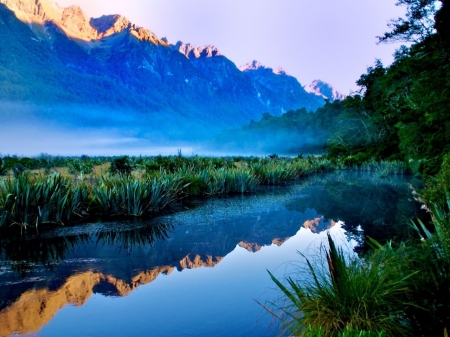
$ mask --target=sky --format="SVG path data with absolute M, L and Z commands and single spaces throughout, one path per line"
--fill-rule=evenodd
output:
M 150 30 L 160 37 L 167 37 L 170 43 L 181 41 L 199 46 L 206 45 L 214 45 L 224 55 L 238 66 L 254 60 L 260 61 L 263 65 L 273 68 L 282 67 L 289 74 L 296 77 L 302 85 L 309 85 L 314 79 L 320 79 L 331 84 L 344 95 L 358 89 L 355 83 L 362 74 L 379 59 L 387 66 L 393 61 L 392 55 L 399 44 L 389 44 L 377 45 L 376 37 L 388 31 L 387 23 L 392 19 L 401 16 L 404 12 L 403 8 L 395 6 L 396 0 L 202 0 L 95 0 L 55 0 L 60 6 L 79 5 L 88 17 L 98 17 L 105 14 L 122 14 L 134 23 Z

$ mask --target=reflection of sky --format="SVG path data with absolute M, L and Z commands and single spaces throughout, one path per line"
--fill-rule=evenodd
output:
M 316 235 L 309 230 L 302 228 L 280 247 L 274 245 L 266 246 L 256 253 L 252 253 L 238 246 L 213 268 L 186 269 L 181 272 L 175 271 L 168 275 L 160 275 L 155 281 L 140 287 L 129 295 L 123 298 L 105 297 L 98 294 L 94 295 L 81 307 L 68 306 L 59 311 L 51 322 L 40 331 L 41 336 L 108 336 L 112 335 L 199 336 L 272 336 L 275 332 L 268 328 L 272 318 L 253 299 L 262 302 L 276 298 L 279 294 L 273 290 L 275 286 L 270 279 L 266 268 L 281 278 L 286 274 L 291 274 L 295 268 L 295 263 L 302 260 L 296 251 L 309 252 L 326 241 L 326 231 Z M 330 230 L 333 236 L 351 250 L 355 242 L 346 243 L 344 232 L 339 223 Z
M 56 264 L 51 272 L 39 266 L 24 279 L 24 290 L 50 287 L 64 293 L 66 279 L 76 273 L 92 271 L 129 283 L 131 279 L 142 272 L 155 270 L 156 277 L 130 287 L 131 292 L 114 292 L 108 294 L 129 294 L 124 297 L 106 297 L 108 284 L 102 283 L 82 307 L 66 306 L 38 333 L 43 336 L 116 335 L 196 336 L 231 335 L 263 336 L 276 334 L 267 328 L 272 319 L 253 299 L 263 302 L 280 299 L 266 270 L 273 272 L 278 278 L 298 272 L 302 259 L 296 251 L 304 253 L 314 261 L 320 246 L 326 239 L 326 229 L 335 224 L 329 231 L 349 253 L 363 235 L 369 233 L 370 226 L 365 227 L 386 212 L 386 207 L 376 202 L 382 199 L 395 206 L 389 216 L 396 215 L 404 206 L 412 204 L 403 178 L 387 179 L 381 184 L 370 179 L 371 175 L 351 172 L 340 172 L 310 177 L 290 186 L 267 188 L 259 194 L 185 201 L 188 210 L 158 218 L 150 224 L 171 222 L 174 226 L 166 241 L 157 240 L 151 245 L 146 243 L 136 245 L 129 250 L 123 248 L 119 234 L 115 243 L 99 241 L 97 245 L 95 233 L 116 230 L 120 233 L 134 232 L 131 236 L 145 237 L 147 232 L 133 228 L 133 224 L 101 223 L 62 228 L 45 234 L 43 238 L 49 238 L 89 233 L 91 242 L 77 243 L 75 249 L 67 251 L 63 262 Z M 4 282 L 14 278 L 10 272 L 0 276 L 0 292 L 16 301 L 19 285 L 13 289 Z M 212 268 L 200 267 L 202 262 L 189 269 L 180 262 L 188 258 L 193 260 L 197 255 L 205 262 L 208 256 L 219 262 Z M 412 217 L 414 213 L 407 207 L 404 211 L 405 216 Z M 172 273 L 165 275 L 159 272 L 172 269 Z M 272 243 L 286 240 L 280 247 Z M 385 227 L 374 225 L 379 230 L 385 232 Z M 254 253 L 244 248 L 251 249 L 261 249 Z M 342 192 L 336 198 L 336 188 Z M 79 298 L 76 290 L 72 297 Z M 335 223 L 342 216 L 343 222 Z

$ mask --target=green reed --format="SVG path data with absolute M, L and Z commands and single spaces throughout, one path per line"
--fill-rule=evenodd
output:
M 359 170 L 373 172 L 374 175 L 381 178 L 386 177 L 390 175 L 401 175 L 409 172 L 409 168 L 407 164 L 401 161 L 395 160 L 393 161 L 372 161 L 365 163 L 358 167 Z
M 295 179 L 298 175 L 296 168 L 292 164 L 291 162 L 285 161 L 271 161 L 265 164 L 261 163 L 252 164 L 252 168 L 257 176 L 261 179 L 263 185 L 281 185 L 286 183 Z
M 168 175 L 157 178 L 145 178 L 141 180 L 128 176 L 122 176 L 102 177 L 97 180 L 96 187 L 92 189 L 92 194 L 94 205 L 100 214 L 104 216 L 143 216 L 145 213 L 157 211 L 165 207 L 176 199 L 182 188 L 182 177 L 174 175 Z
M 12 179 L 4 180 L 0 182 L 0 212 L 1 216 L 0 227 L 15 225 L 19 225 L 22 230 L 27 228 L 32 225 L 36 227 L 41 223 L 56 223 L 63 224 L 70 221 L 74 217 L 84 212 L 88 204 L 88 192 L 85 186 L 74 184 L 69 178 L 65 178 L 57 174 L 53 174 L 48 176 L 33 176 L 25 175 Z
M 411 261 L 405 262 L 391 249 L 380 249 L 363 259 L 353 256 L 346 256 L 341 249 L 337 248 L 328 234 L 329 250 L 325 252 L 325 264 L 314 265 L 306 258 L 308 276 L 297 280 L 291 277 L 286 278 L 287 284 L 283 283 L 269 273 L 272 279 L 288 300 L 287 304 L 270 303 L 268 310 L 282 320 L 285 329 L 293 335 L 309 336 L 311 331 L 320 331 L 320 336 L 337 336 L 349 329 L 359 331 L 384 332 L 386 336 L 404 336 L 411 332 L 405 312 L 406 308 L 416 306 L 408 297 L 413 288 L 412 278 L 417 272 L 411 272 L 409 265 Z
M 34 175 L 29 172 L 13 177 L 2 179 L 0 183 L 0 229 L 17 225 L 24 231 L 30 226 L 37 227 L 41 224 L 58 224 L 63 225 L 79 221 L 89 221 L 105 217 L 143 217 L 166 207 L 184 195 L 206 196 L 217 195 L 255 193 L 260 185 L 280 185 L 288 183 L 303 176 L 335 169 L 337 167 L 324 157 L 288 158 L 275 157 L 271 158 L 241 157 L 206 158 L 197 156 L 187 157 L 181 155 L 165 157 L 126 157 L 131 167 L 135 167 L 137 171 L 125 174 L 116 174 L 83 180 L 66 177 L 59 174 L 43 175 Z M 116 159 L 104 157 L 93 160 L 84 158 L 83 160 L 69 159 L 65 160 L 70 164 L 88 163 L 91 170 L 92 163 L 99 164 Z

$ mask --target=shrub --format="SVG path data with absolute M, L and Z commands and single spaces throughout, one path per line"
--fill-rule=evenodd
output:
M 13 174 L 15 178 L 19 178 L 18 177 L 23 175 L 28 169 L 22 164 L 18 163 L 20 164 L 16 164 L 12 169 Z
M 130 160 L 128 156 L 122 156 L 120 157 L 114 158 L 111 163 L 109 170 L 110 173 L 114 175 L 115 174 L 123 175 L 127 176 L 131 174 L 133 167 Z
M 0 157 L 0 175 L 5 175 L 7 172 L 7 170 L 3 163 L 2 159 Z

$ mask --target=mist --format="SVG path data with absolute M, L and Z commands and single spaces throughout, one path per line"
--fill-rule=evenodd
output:
M 266 156 L 274 154 L 285 156 L 291 156 L 301 154 L 322 154 L 326 152 L 325 148 L 329 137 L 329 132 L 322 130 L 316 128 L 312 130 L 300 130 L 293 128 L 280 129 L 275 127 L 268 129 L 251 129 L 245 126 L 240 129 L 232 129 L 224 131 L 211 142 L 205 145 L 203 151 L 214 151 L 218 153 L 222 153 L 244 155 L 249 155 Z
M 0 155 L 36 156 L 42 153 L 52 155 L 73 156 L 88 155 L 92 156 L 141 155 L 176 155 L 179 149 L 185 155 L 231 156 L 235 155 L 248 156 L 266 156 L 271 154 L 288 155 L 323 153 L 327 137 L 325 132 L 315 131 L 313 135 L 305 129 L 305 133 L 291 130 L 272 129 L 268 130 L 254 130 L 243 127 L 239 129 L 223 130 L 207 122 L 189 120 L 178 115 L 162 112 L 158 113 L 154 112 L 143 113 L 130 110 L 114 110 L 101 107 L 78 105 L 40 105 L 12 102 L 0 102 Z
M 44 153 L 53 155 L 77 156 L 82 154 L 91 155 L 171 155 L 176 154 L 179 149 L 185 154 L 189 155 L 219 134 L 220 130 L 210 125 L 204 125 L 200 122 L 190 121 L 179 116 L 165 113 L 142 113 L 134 111 L 114 110 L 99 107 L 75 105 L 48 105 L 44 106 L 24 103 L 8 102 L 0 102 L 0 155 L 34 156 Z

